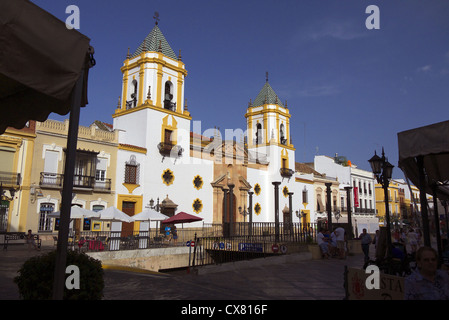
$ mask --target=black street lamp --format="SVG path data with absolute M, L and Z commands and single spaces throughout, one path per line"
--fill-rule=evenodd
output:
M 376 151 L 374 156 L 368 161 L 371 165 L 372 171 L 375 176 L 378 183 L 381 184 L 384 190 L 385 208 L 385 214 L 387 226 L 387 257 L 391 258 L 392 241 L 391 240 L 390 217 L 388 199 L 388 191 L 389 183 L 392 177 L 392 173 L 394 166 L 390 163 L 388 161 L 384 153 L 384 148 L 382 148 L 382 157 L 377 156 Z

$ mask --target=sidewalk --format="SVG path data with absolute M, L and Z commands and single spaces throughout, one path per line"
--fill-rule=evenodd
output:
M 130 272 L 105 268 L 105 278 L 104 300 L 340 300 L 345 297 L 344 280 L 344 266 L 361 268 L 363 264 L 363 255 L 358 254 L 343 260 L 336 259 L 326 260 L 303 260 L 297 259 L 292 255 L 286 259 L 281 256 L 241 263 L 202 267 L 198 274 L 184 270 L 165 273 L 145 272 Z M 54 249 L 53 247 L 43 247 L 42 251 L 29 250 L 25 247 L 15 248 L 11 246 L 7 251 L 0 251 L 0 299 L 7 299 L 14 300 L 19 299 L 17 286 L 12 282 L 18 270 L 25 260 L 37 254 L 42 254 Z

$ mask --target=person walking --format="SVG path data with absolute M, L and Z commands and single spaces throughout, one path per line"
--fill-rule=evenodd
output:
M 175 225 L 174 225 L 171 232 L 172 232 L 172 234 L 175 246 L 177 243 L 178 236 L 177 232 L 177 229 Z
M 346 257 L 345 240 L 345 229 L 340 226 L 336 228 L 334 232 L 335 232 L 337 244 L 337 248 L 339 256 L 340 259 L 344 259 Z
M 335 231 L 335 227 L 334 229 L 330 235 L 329 242 L 329 248 L 330 254 L 333 258 L 334 257 L 337 255 L 337 243 Z
M 379 230 L 376 230 L 375 233 L 375 235 L 372 243 L 375 245 L 375 249 L 377 249 L 377 247 L 379 239 Z
M 415 229 L 411 228 L 408 233 L 408 242 L 410 246 L 411 250 L 411 254 L 414 255 L 417 250 L 418 244 L 418 234 L 413 230 Z
M 364 254 L 364 261 L 365 263 L 369 261 L 369 248 L 372 241 L 372 240 L 371 236 L 367 233 L 367 229 L 365 227 L 359 237 L 361 241 L 362 250 Z

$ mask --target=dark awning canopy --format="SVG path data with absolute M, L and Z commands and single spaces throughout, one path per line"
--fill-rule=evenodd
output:
M 52 111 L 63 116 L 70 111 L 72 89 L 84 68 L 84 87 L 82 98 L 82 106 L 87 105 L 87 84 L 88 70 L 85 66 L 88 61 L 90 46 L 90 39 L 74 29 L 69 30 L 64 23 L 44 10 L 27 0 L 1 0 L 0 6 L 0 135 L 10 126 L 21 129 L 29 120 L 45 121 Z
M 422 156 L 422 162 L 426 180 L 426 186 L 424 191 L 428 194 L 433 194 L 433 189 L 435 186 L 437 197 L 442 200 L 449 200 L 449 121 L 442 122 L 398 133 L 399 165 L 406 177 L 412 181 L 421 191 L 419 176 L 420 168 L 418 158 Z

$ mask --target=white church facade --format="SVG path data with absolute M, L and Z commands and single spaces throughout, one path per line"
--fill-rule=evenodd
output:
M 134 53 L 128 54 L 121 69 L 123 75 L 121 99 L 113 116 L 113 129 L 118 131 L 117 169 L 115 182 L 116 206 L 129 215 L 137 214 L 153 200 L 168 209 L 168 215 L 183 211 L 203 218 L 202 222 L 190 224 L 197 227 L 202 223 L 242 222 L 249 221 L 248 211 L 252 213 L 252 222 L 275 222 L 275 213 L 277 209 L 280 222 L 314 222 L 314 203 L 313 175 L 295 173 L 295 148 L 291 142 L 290 131 L 291 115 L 287 106 L 283 104 L 267 81 L 255 98 L 242 113 L 247 123 L 245 139 L 224 140 L 217 129 L 212 138 L 192 132 L 193 120 L 184 100 L 184 88 L 187 72 L 184 62 L 173 51 L 157 24 Z M 275 186 L 276 182 L 279 200 L 275 208 Z

